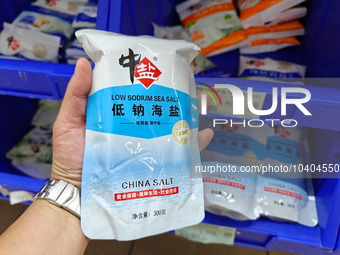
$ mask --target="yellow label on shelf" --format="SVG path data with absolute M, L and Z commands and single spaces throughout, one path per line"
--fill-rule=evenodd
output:
M 234 228 L 214 225 L 206 224 L 199 224 L 192 226 L 188 227 L 176 230 L 175 229 L 175 234 L 193 241 L 204 243 L 233 245 L 235 237 L 236 229 Z

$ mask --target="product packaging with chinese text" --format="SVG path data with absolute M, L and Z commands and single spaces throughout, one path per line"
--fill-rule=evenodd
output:
M 213 213 L 226 216 L 238 220 L 256 220 L 261 216 L 265 216 L 275 220 L 296 222 L 308 226 L 315 226 L 318 222 L 312 181 L 309 174 L 301 172 L 293 173 L 271 171 L 267 169 L 278 169 L 285 166 L 290 167 L 297 166 L 309 162 L 309 153 L 306 129 L 299 127 L 289 128 L 265 125 L 260 128 L 245 127 L 241 125 L 234 125 L 230 127 L 226 125 L 220 125 L 214 128 L 214 139 L 201 153 L 202 159 L 202 165 L 200 169 L 203 175 L 205 204 L 205 209 Z M 201 126 L 211 126 L 212 118 L 200 118 Z
M 239 48 L 247 44 L 247 35 L 244 31 L 241 22 L 237 15 L 234 4 L 231 0 L 217 0 L 213 1 L 207 0 L 189 0 L 175 6 L 184 27 L 190 33 L 192 42 L 202 48 L 201 54 L 205 56 L 212 56 L 216 55 Z
M 92 239 L 107 239 L 130 240 L 161 233 L 199 223 L 204 218 L 203 189 L 202 179 L 191 177 L 191 169 L 200 164 L 198 141 L 198 110 L 194 77 L 190 65 L 200 49 L 192 43 L 159 39 L 151 37 L 131 37 L 102 31 L 85 29 L 75 33 L 94 64 L 92 88 L 88 99 L 86 127 L 86 139 L 83 166 L 81 212 L 81 226 L 85 235 Z

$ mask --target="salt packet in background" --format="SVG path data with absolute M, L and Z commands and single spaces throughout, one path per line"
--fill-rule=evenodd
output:
M 90 60 L 83 48 L 81 43 L 76 39 L 74 39 L 67 47 L 65 51 L 65 57 L 68 64 L 76 64 L 76 63 L 78 59 L 83 57 L 89 60 Z
M 305 7 L 294 7 L 287 10 L 283 11 L 279 13 L 274 16 L 262 21 L 255 25 L 254 24 L 255 27 L 262 26 L 270 26 L 275 25 L 293 20 L 294 20 L 305 17 L 307 14 L 307 8 Z
M 90 58 L 94 61 L 93 82 L 87 105 L 86 136 L 82 179 L 81 224 L 84 234 L 92 239 L 108 239 L 131 240 L 199 223 L 204 217 L 202 178 L 191 178 L 191 169 L 200 164 L 198 141 L 198 111 L 195 84 L 190 64 L 200 49 L 192 43 L 159 39 L 151 37 L 134 37 L 93 30 L 80 30 L 75 33 Z
M 31 122 L 32 125 L 46 129 L 51 129 L 52 131 L 53 125 L 59 112 L 61 105 L 62 100 L 56 101 L 58 100 L 45 100 L 43 99 L 39 101 L 39 107 L 33 118 Z
M 298 5 L 306 0 L 238 0 L 238 6 L 240 10 L 240 19 L 244 28 L 246 29 L 250 27 L 255 26 L 263 25 L 269 20 L 274 19 L 275 16 L 280 13 L 291 8 L 292 7 Z
M 266 132 L 267 128 L 263 129 L 251 128 L 246 128 L 240 125 L 234 125 L 231 127 L 226 124 L 222 125 L 217 125 L 213 128 L 214 134 L 213 139 L 207 147 L 201 152 L 202 166 L 200 170 L 203 176 L 204 187 L 205 209 L 210 212 L 220 215 L 224 215 L 237 220 L 256 220 L 259 216 L 254 209 L 256 205 L 255 199 L 256 185 L 256 174 L 247 173 L 242 175 L 239 167 L 247 165 L 254 166 L 263 164 L 265 157 Z M 200 117 L 200 129 L 211 128 L 213 127 L 213 118 L 205 117 Z
M 267 138 L 267 132 L 270 131 L 269 127 L 260 128 L 244 127 L 241 125 L 233 125 L 230 128 L 229 124 L 219 125 L 213 126 L 213 118 L 207 117 L 200 117 L 200 129 L 211 128 L 214 130 L 214 136 L 211 142 L 207 145 L 206 149 L 201 152 L 201 157 L 202 161 L 212 161 L 227 162 L 228 164 L 245 165 L 260 165 L 264 163 Z
M 304 154 L 308 155 L 308 150 L 305 146 L 307 141 L 304 128 L 291 128 L 287 130 L 281 130 L 277 127 L 273 128 L 266 124 L 263 129 L 238 126 L 239 131 L 235 130 L 229 133 L 227 137 L 220 131 L 214 129 L 214 141 L 201 152 L 202 160 L 202 166 L 199 170 L 203 173 L 205 204 L 206 210 L 219 215 L 223 215 L 238 220 L 255 220 L 262 216 L 268 217 L 274 220 L 296 222 L 308 226 L 315 226 L 318 222 L 312 182 L 310 175 L 298 172 L 293 175 L 289 172 L 277 171 L 281 166 L 289 166 L 286 162 L 301 163 L 308 163 L 309 159 Z M 250 141 L 261 137 L 267 142 L 251 151 L 257 155 L 264 155 L 261 164 L 254 164 L 240 157 L 235 161 L 234 152 L 242 151 L 245 143 L 249 144 L 248 149 L 252 148 Z M 300 157 L 284 157 L 283 154 L 295 154 L 297 146 L 304 149 L 298 151 Z M 284 135 L 288 140 L 284 141 L 275 139 Z M 268 175 L 270 167 L 277 169 Z M 243 138 L 238 134 L 244 133 Z M 209 122 L 202 120 L 203 124 Z M 243 167 L 248 166 L 248 171 Z
M 51 173 L 52 153 L 52 130 L 48 129 L 44 129 L 39 127 L 36 127 L 32 130 L 22 139 L 6 154 L 7 158 L 11 159 L 13 164 L 17 169 L 30 176 L 35 178 L 42 179 L 48 179 Z
M 159 26 L 153 23 L 155 37 L 173 40 L 184 40 L 190 42 L 191 42 L 191 39 L 189 35 L 185 29 L 181 26 L 175 26 L 169 27 L 163 26 Z M 195 68 L 195 74 L 198 74 L 204 71 L 212 68 L 216 66 L 209 60 L 205 57 L 200 54 L 195 58 L 194 62 Z
M 238 17 L 234 6 L 232 0 L 218 0 L 214 1 L 206 0 L 188 0 L 176 6 L 177 13 L 178 13 L 184 27 L 187 30 L 191 37 L 191 41 L 202 48 L 201 54 L 205 56 L 212 56 L 236 49 L 241 47 L 247 43 L 247 36 Z
M 257 189 L 256 193 L 257 211 L 262 215 L 278 220 L 283 220 L 297 222 L 304 225 L 313 226 L 317 225 L 317 216 L 315 204 L 315 198 L 313 190 L 313 186 L 310 172 L 302 172 L 300 167 L 306 164 L 310 164 L 309 146 L 307 141 L 308 133 L 308 129 L 301 127 L 288 128 L 280 126 L 270 127 L 268 132 L 266 148 L 265 165 L 280 168 L 286 167 L 286 171 L 278 171 L 265 173 L 263 178 L 257 179 Z
M 254 40 L 249 43 L 249 45 L 244 47 L 240 49 L 240 53 L 243 54 L 257 54 L 269 52 L 274 52 L 278 50 L 290 47 L 301 45 L 300 41 L 295 38 L 297 37 L 283 37 L 285 38 L 269 39 L 264 39 Z
M 312 227 L 316 226 L 318 222 L 318 218 L 316 209 L 315 198 L 311 176 L 307 175 L 303 173 L 299 173 L 301 177 L 297 178 L 257 178 L 257 186 L 255 198 L 256 202 L 255 211 L 261 215 L 265 216 L 278 221 L 283 221 L 296 222 L 300 224 Z
M 257 40 L 266 39 L 275 39 L 296 36 L 301 36 L 305 34 L 305 30 L 303 25 L 297 20 L 294 20 L 276 25 L 263 27 L 251 27 L 245 30 L 248 35 L 249 41 L 250 42 Z
M 251 57 L 241 56 L 240 58 L 239 77 L 247 79 L 255 80 L 272 82 L 289 83 L 303 85 L 306 69 L 307 67 L 293 63 L 281 61 L 277 61 L 269 58 L 262 59 Z
M 50 35 L 41 33 L 36 31 L 19 28 L 11 24 L 4 23 L 4 28 L 0 35 L 0 52 L 5 55 L 11 56 L 15 56 L 32 60 L 45 61 L 53 62 L 57 62 L 60 42 L 60 38 L 55 36 Z
M 20 28 L 49 34 L 60 37 L 60 45 L 62 46 L 66 44 L 73 34 L 74 30 L 72 26 L 72 23 L 78 13 L 79 3 L 58 1 L 51 1 L 39 0 L 34 2 L 26 9 L 20 13 L 18 17 L 14 20 L 12 24 Z
M 73 21 L 72 25 L 74 29 L 85 28 L 95 28 L 96 24 L 97 14 L 98 8 L 97 3 L 88 3 L 80 5 L 78 13 Z

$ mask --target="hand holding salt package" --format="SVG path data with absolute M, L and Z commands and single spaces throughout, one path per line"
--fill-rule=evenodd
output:
M 85 29 L 76 32 L 76 36 L 82 43 L 85 50 L 94 63 L 92 88 L 88 99 L 86 127 L 86 140 L 83 166 L 81 212 L 81 226 L 85 235 L 92 239 L 108 239 L 131 240 L 199 223 L 204 218 L 203 187 L 202 178 L 190 178 L 191 169 L 200 164 L 200 158 L 197 138 L 198 134 L 198 111 L 194 77 L 189 65 L 198 53 L 199 48 L 193 44 L 183 41 L 173 41 L 148 37 L 132 37 L 107 32 Z

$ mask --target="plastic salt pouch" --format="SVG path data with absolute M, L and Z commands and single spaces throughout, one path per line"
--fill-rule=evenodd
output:
M 264 21 L 257 24 L 256 26 L 270 26 L 289 21 L 298 19 L 306 16 L 307 14 L 307 8 L 305 7 L 294 7 L 279 13 L 272 17 Z
M 234 125 L 231 127 L 227 125 L 219 125 L 214 128 L 214 137 L 210 144 L 201 152 L 202 166 L 199 170 L 203 175 L 205 204 L 205 209 L 213 213 L 230 217 L 237 220 L 256 219 L 260 216 L 254 211 L 255 203 L 254 196 L 256 189 L 256 174 L 248 173 L 245 175 L 240 172 L 240 167 L 248 165 L 253 166 L 263 164 L 266 150 L 265 148 L 267 127 L 261 128 L 247 128 L 240 125 Z M 200 130 L 209 127 L 213 127 L 212 118 L 204 117 L 200 117 Z
M 5 55 L 15 56 L 22 57 L 33 60 L 57 62 L 58 58 L 58 54 L 60 41 L 61 38 L 42 33 L 19 28 L 7 23 L 4 23 L 4 28 L 0 35 L 0 52 Z
M 190 36 L 182 26 L 178 26 L 168 27 L 159 26 L 153 23 L 155 37 L 173 40 L 184 40 L 190 42 L 191 40 Z M 215 67 L 215 65 L 201 54 L 198 54 L 194 61 L 195 67 L 195 74 L 197 74 L 201 73 L 201 72 L 209 69 Z
M 79 11 L 77 15 L 72 24 L 73 28 L 77 28 L 75 29 L 82 28 L 95 28 L 96 24 L 97 14 L 98 9 L 97 4 L 93 3 L 88 3 L 84 5 L 82 5 L 79 7 Z
M 55 35 L 61 37 L 61 47 L 70 39 L 74 32 L 72 25 L 71 25 L 78 12 L 79 5 L 78 3 L 66 2 L 52 0 L 48 1 L 43 0 L 39 0 L 31 4 L 27 9 L 26 9 L 14 20 L 13 25 L 30 30 L 42 32 Z
M 306 0 L 238 0 L 238 4 L 240 11 L 240 19 L 244 28 L 246 29 L 252 26 L 257 26 L 260 24 L 265 24 L 266 21 L 272 19 L 278 14 L 284 11 L 305 1 Z
M 300 146 L 305 149 L 298 152 L 299 155 L 308 154 L 304 130 L 291 128 L 288 135 L 286 130 L 279 127 L 272 128 L 268 124 L 262 128 L 245 128 L 238 125 L 238 129 L 244 129 L 244 133 L 251 137 L 246 140 L 240 138 L 235 131 L 230 132 L 231 137 L 226 137 L 220 132 L 215 129 L 213 143 L 209 145 L 201 152 L 202 160 L 202 166 L 198 169 L 203 173 L 205 204 L 206 210 L 219 215 L 224 215 L 239 220 L 250 219 L 254 220 L 260 217 L 261 215 L 269 217 L 275 220 L 293 221 L 308 226 L 314 226 L 318 223 L 316 211 L 315 200 L 311 179 L 305 179 L 311 176 L 299 173 L 293 176 L 290 174 L 288 179 L 284 179 L 288 174 L 282 175 L 275 171 L 274 178 L 268 178 L 266 174 L 262 175 L 256 175 L 256 172 L 242 172 L 240 167 L 248 165 L 255 167 L 274 166 L 286 165 L 286 162 L 298 162 L 296 159 L 296 148 Z M 239 150 L 243 147 L 244 143 L 248 143 L 249 149 L 253 148 L 254 153 L 258 155 L 260 150 L 265 157 L 261 164 L 255 165 L 250 165 L 246 162 L 237 161 L 239 165 L 228 164 L 233 162 L 235 151 Z M 258 147 L 256 152 L 254 147 L 250 141 L 259 137 L 263 137 L 268 141 L 263 146 Z M 204 128 L 209 126 L 208 122 L 203 119 L 200 123 L 200 128 Z M 290 138 L 291 142 L 274 139 L 278 137 L 285 136 Z M 288 156 L 281 156 L 284 154 L 295 154 L 289 158 Z M 301 144 L 291 146 L 293 141 Z M 273 160 L 267 160 L 268 156 L 274 158 Z M 305 162 L 309 162 L 307 157 L 304 157 Z M 228 149 L 234 147 L 234 150 Z M 243 138 L 247 138 L 245 134 Z M 291 160 L 295 157 L 295 161 Z
M 272 82 L 288 83 L 304 85 L 303 80 L 305 75 L 306 67 L 304 66 L 292 63 L 274 60 L 269 58 L 261 59 L 254 58 L 242 56 L 240 58 L 239 77 L 247 79 Z
M 257 179 L 257 189 L 255 197 L 257 201 L 256 210 L 261 214 L 276 220 L 282 220 L 296 222 L 308 226 L 313 227 L 317 225 L 318 221 L 315 202 L 315 198 L 311 179 L 305 179 L 301 178 L 278 179 L 268 178 L 261 178 Z
M 295 36 L 299 36 L 304 35 L 305 31 L 304 27 L 299 21 L 295 20 L 296 21 L 291 21 L 283 23 L 276 25 L 264 27 L 251 27 L 245 30 L 248 35 L 249 41 L 251 42 L 256 40 L 269 39 L 275 39 Z
M 176 9 L 184 26 L 191 36 L 191 40 L 200 47 L 202 47 L 201 54 L 205 56 L 213 56 L 245 46 L 247 41 L 247 36 L 243 29 L 242 25 L 236 13 L 235 8 L 231 0 L 218 0 L 214 1 L 206 0 L 189 0 L 176 6 Z
M 302 173 L 298 171 L 297 173 L 292 170 L 291 172 L 278 171 L 266 174 L 267 178 L 259 178 L 257 181 L 257 190 L 256 194 L 257 208 L 260 214 L 279 220 L 284 220 L 296 222 L 309 226 L 315 226 L 318 222 L 317 217 L 313 187 L 310 173 Z M 266 165 L 279 168 L 286 167 L 290 170 L 294 164 L 297 166 L 305 163 L 309 163 L 309 148 L 307 140 L 307 129 L 300 127 L 287 128 L 280 126 L 275 127 L 271 127 L 272 131 L 268 135 L 267 139 L 265 163 Z M 273 176 L 276 178 L 268 178 L 268 176 Z
M 205 210 L 218 215 L 223 215 L 238 220 L 256 220 L 259 216 L 254 212 L 255 202 L 254 195 L 256 192 L 256 178 L 241 178 L 237 173 L 219 172 L 206 172 L 213 169 L 217 171 L 218 167 L 222 168 L 235 167 L 239 172 L 240 166 L 236 165 L 221 165 L 221 162 L 202 161 L 202 165 L 204 188 L 204 198 Z
M 272 52 L 285 48 L 300 45 L 301 43 L 294 37 L 284 37 L 286 38 L 270 39 L 253 40 L 250 44 L 251 45 L 240 49 L 240 53 L 243 54 L 257 54 L 267 52 Z
M 200 128 L 203 129 L 206 127 L 212 128 L 214 131 L 214 137 L 207 147 L 201 152 L 201 157 L 202 161 L 219 161 L 242 166 L 247 165 L 258 165 L 263 164 L 265 156 L 266 149 L 267 132 L 271 130 L 266 126 L 260 128 L 244 127 L 241 125 L 235 125 L 229 126 L 229 124 L 217 125 L 213 128 L 213 118 L 205 117 L 200 117 Z
M 26 174 L 35 178 L 41 179 L 45 179 L 49 178 L 51 173 L 52 155 L 52 130 L 44 129 L 37 127 L 32 130 L 16 145 L 7 153 L 7 157 L 12 160 L 12 164 L 17 168 Z
M 276 126 L 270 129 L 272 129 L 270 133 L 268 133 L 266 149 L 266 163 L 273 165 L 287 165 L 289 166 L 293 164 L 296 165 L 305 163 L 309 163 L 309 151 L 307 141 L 307 129 L 299 127 L 286 128 L 282 126 Z
M 151 235 L 199 223 L 204 217 L 202 178 L 190 178 L 191 172 L 200 162 L 198 143 L 198 113 L 195 84 L 190 64 L 200 49 L 192 43 L 159 39 L 151 37 L 134 37 L 93 30 L 81 30 L 76 32 L 76 36 L 82 43 L 86 52 L 95 63 L 92 86 L 87 107 L 86 140 L 83 166 L 81 212 L 81 225 L 84 233 L 91 239 L 108 239 L 129 240 Z

